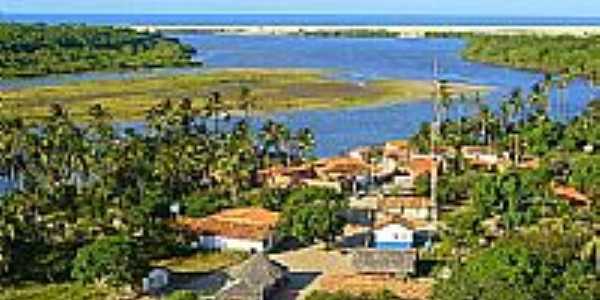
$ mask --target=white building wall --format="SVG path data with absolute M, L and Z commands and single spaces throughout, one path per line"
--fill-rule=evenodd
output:
M 266 247 L 264 241 L 245 239 L 240 239 L 232 238 L 221 236 L 200 236 L 198 240 L 198 245 L 200 248 L 212 250 L 228 250 L 250 252 L 263 252 L 268 251 L 271 247 L 273 242 L 271 236 L 268 241 Z
M 374 233 L 375 243 L 397 242 L 406 242 L 413 243 L 413 238 L 414 232 L 411 230 L 405 227 L 400 224 L 391 224 L 379 230 L 375 230 Z
M 407 218 L 414 219 L 421 219 L 425 220 L 430 218 L 431 217 L 429 208 L 405 208 L 404 211 L 403 216 Z
M 385 214 L 390 214 L 410 219 L 415 219 L 426 220 L 430 218 L 431 218 L 431 213 L 429 208 L 400 208 L 396 209 L 389 209 L 385 212 L 383 214 L 385 217 Z

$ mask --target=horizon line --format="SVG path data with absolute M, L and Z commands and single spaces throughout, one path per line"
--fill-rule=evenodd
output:
M 378 12 L 371 13 L 353 12 L 292 12 L 262 11 L 250 12 L 246 11 L 234 12 L 221 11 L 209 12 L 168 12 L 164 13 L 144 12 L 134 12 L 130 13 L 114 12 L 102 12 L 98 13 L 90 12 L 68 12 L 64 13 L 46 12 L 10 12 L 0 10 L 0 15 L 34 15 L 81 16 L 108 16 L 112 15 L 127 16 L 175 16 L 179 15 L 188 16 L 203 16 L 236 15 L 259 16 L 263 15 L 274 16 L 350 16 L 418 16 L 468 17 L 491 17 L 514 18 L 600 18 L 600 15 L 535 15 L 513 14 L 483 14 L 467 13 L 463 14 L 447 13 L 400 13 Z

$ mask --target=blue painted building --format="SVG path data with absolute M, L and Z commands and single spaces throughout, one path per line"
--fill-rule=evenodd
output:
M 373 247 L 379 250 L 400 250 L 398 251 L 407 250 L 413 248 L 414 242 L 414 231 L 401 224 L 390 224 L 385 226 L 380 229 L 374 231 Z

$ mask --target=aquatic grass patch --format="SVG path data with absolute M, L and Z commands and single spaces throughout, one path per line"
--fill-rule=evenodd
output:
M 59 86 L 28 88 L 0 92 L 1 103 L 3 112 L 29 119 L 38 119 L 46 115 L 51 104 L 61 104 L 67 107 L 76 120 L 85 121 L 87 117 L 87 111 L 93 104 L 101 104 L 112 113 L 116 121 L 134 121 L 143 119 L 145 112 L 162 100 L 188 98 L 195 102 L 196 107 L 201 107 L 207 95 L 214 91 L 219 92 L 230 110 L 241 111 L 241 87 L 249 87 L 254 103 L 253 113 L 268 113 L 304 109 L 336 109 L 403 101 L 428 99 L 433 96 L 433 83 L 426 81 L 400 80 L 380 80 L 357 83 L 327 78 L 328 72 L 324 70 L 302 69 L 217 69 L 206 73 L 109 81 L 92 81 L 80 82 Z M 456 84 L 453 90 L 457 93 L 467 93 L 486 90 L 485 87 L 461 85 Z

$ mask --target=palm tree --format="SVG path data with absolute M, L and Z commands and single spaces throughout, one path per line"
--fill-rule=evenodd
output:
M 220 92 L 216 91 L 211 92 L 207 98 L 206 106 L 204 108 L 206 118 L 212 118 L 214 123 L 214 132 L 218 134 L 220 133 L 220 126 L 219 126 L 221 118 L 225 117 L 225 120 L 228 120 L 230 116 L 228 112 L 227 113 L 227 108 L 223 100 Z
M 240 88 L 240 107 L 244 112 L 244 119 L 247 121 L 252 111 L 255 107 L 256 102 L 256 98 L 253 97 L 251 89 L 248 86 L 244 85 Z
M 304 128 L 299 130 L 295 133 L 291 139 L 291 151 L 292 156 L 302 162 L 306 159 L 309 154 L 314 150 L 315 143 L 315 139 L 313 134 L 311 130 L 307 128 Z

